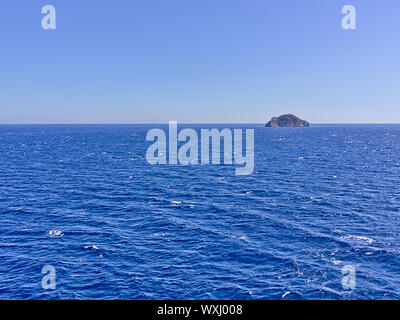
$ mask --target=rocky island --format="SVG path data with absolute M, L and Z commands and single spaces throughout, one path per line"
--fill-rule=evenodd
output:
M 308 121 L 303 120 L 292 114 L 286 114 L 278 117 L 274 117 L 264 126 L 269 127 L 309 127 L 310 125 Z

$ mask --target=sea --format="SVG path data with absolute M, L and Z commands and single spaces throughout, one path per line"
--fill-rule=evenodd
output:
M 167 131 L 167 125 L 0 125 L 0 299 L 311 299 L 400 299 L 400 125 L 313 125 L 309 128 L 266 128 L 262 125 L 185 125 L 198 130 L 205 128 L 254 129 L 254 173 L 243 176 L 235 175 L 235 165 L 150 165 L 146 160 L 146 150 L 152 142 L 146 141 L 146 133 L 153 128 L 162 128 Z

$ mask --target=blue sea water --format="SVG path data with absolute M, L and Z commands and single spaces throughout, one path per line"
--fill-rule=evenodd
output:
M 400 125 L 316 125 L 309 128 L 265 128 L 261 126 L 228 126 L 232 128 L 255 128 L 255 171 L 250 176 L 235 176 L 234 166 L 226 165 L 183 166 L 151 165 L 146 162 L 145 155 L 150 142 L 144 141 L 149 128 L 164 126 L 132 125 L 2 125 L 0 133 L 0 299 L 400 299 Z M 42 267 L 51 264 L 56 270 L 56 290 L 42 289 Z M 347 291 L 342 286 L 342 267 L 352 265 L 356 271 L 356 289 Z

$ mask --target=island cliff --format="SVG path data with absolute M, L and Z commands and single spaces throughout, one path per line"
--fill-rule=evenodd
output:
M 309 122 L 306 121 L 299 118 L 294 115 L 290 114 L 286 114 L 278 117 L 274 117 L 264 126 L 269 127 L 308 127 L 310 126 Z

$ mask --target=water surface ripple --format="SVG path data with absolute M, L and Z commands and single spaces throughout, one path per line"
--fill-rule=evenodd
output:
M 0 131 L 0 299 L 282 299 L 400 299 L 400 293 L 400 201 L 400 126 L 353 126 L 347 125 L 268 129 L 261 126 L 241 126 L 255 128 L 255 172 L 249 176 L 235 176 L 233 166 L 151 166 L 146 162 L 145 155 L 149 142 L 144 141 L 149 125 L 95 125 L 23 126 L 3 125 Z M 43 265 L 54 265 L 57 273 L 57 289 L 46 291 L 41 286 Z M 356 267 L 356 289 L 350 292 L 343 289 L 341 269 L 345 264 Z

